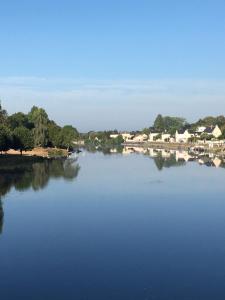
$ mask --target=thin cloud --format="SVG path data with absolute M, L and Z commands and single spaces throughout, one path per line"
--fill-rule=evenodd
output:
M 51 118 L 56 119 L 60 124 L 70 123 L 76 126 L 81 130 L 118 128 L 119 129 L 132 129 L 145 127 L 151 124 L 156 114 L 160 112 L 169 115 L 181 115 L 192 121 L 197 118 L 206 115 L 215 115 L 225 113 L 222 110 L 225 104 L 225 80 L 208 80 L 201 79 L 197 80 L 189 79 L 139 80 L 91 80 L 67 78 L 12 77 L 0 77 L 0 97 L 3 101 L 3 104 L 10 113 L 17 111 L 28 111 L 32 105 L 43 106 L 48 112 Z

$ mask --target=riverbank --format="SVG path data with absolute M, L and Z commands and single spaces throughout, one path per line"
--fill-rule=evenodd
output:
M 31 156 L 36 157 L 34 156 L 46 158 L 57 157 L 67 157 L 68 155 L 68 150 L 64 149 L 54 148 L 47 148 L 37 147 L 29 151 L 24 151 L 22 155 L 23 156 Z M 21 156 L 20 153 L 20 151 L 16 151 L 16 150 L 11 149 L 7 151 L 6 154 L 7 155 Z

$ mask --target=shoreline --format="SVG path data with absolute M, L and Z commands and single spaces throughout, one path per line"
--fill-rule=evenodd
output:
M 216 146 L 212 148 L 208 147 L 210 146 L 206 144 L 186 143 L 182 143 L 156 142 L 140 142 L 138 143 L 123 143 L 122 145 L 126 147 L 138 147 L 158 149 L 178 150 L 190 151 L 193 148 L 200 148 L 205 151 L 211 153 L 216 153 L 225 155 L 225 146 Z
M 63 157 L 67 157 L 69 153 L 68 150 L 64 149 L 56 148 L 47 148 L 37 147 L 35 148 L 27 151 L 23 151 L 22 155 L 21 155 L 19 150 L 15 150 L 11 149 L 3 153 L 2 156 L 6 156 L 10 157 L 10 156 L 14 157 L 18 156 L 23 157 L 33 157 L 46 158 Z M 1 158 L 1 153 L 0 156 Z

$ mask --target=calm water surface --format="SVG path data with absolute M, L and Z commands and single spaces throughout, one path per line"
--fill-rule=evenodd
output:
M 52 299 L 57 300 L 71 299 L 82 300 L 190 300 L 225 299 L 225 168 L 201 166 L 195 162 L 169 165 L 165 168 L 157 161 L 147 156 L 135 154 L 125 155 L 118 154 L 110 155 L 84 152 L 79 156 L 77 161 L 70 163 L 35 164 L 27 169 L 12 174 L 8 172 L 0 174 L 1 194 L 1 205 L 5 215 L 0 222 L 0 299 L 7 300 L 15 299 L 44 300 Z

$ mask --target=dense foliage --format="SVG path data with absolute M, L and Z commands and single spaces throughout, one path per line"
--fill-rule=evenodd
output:
M 75 141 L 79 138 L 79 134 L 76 128 L 68 125 L 61 127 L 54 122 L 55 121 L 50 120 L 46 112 L 43 108 L 39 108 L 34 105 L 31 110 L 28 114 L 21 113 L 23 112 L 18 112 L 9 116 L 0 103 L 0 152 L 6 151 L 10 149 L 20 150 L 22 155 L 22 151 L 30 150 L 35 147 L 52 147 L 65 148 L 70 149 Z
M 171 134 L 175 134 L 176 130 L 183 129 L 195 130 L 197 127 L 202 126 L 209 127 L 218 125 L 223 133 L 221 138 L 225 138 L 225 117 L 222 115 L 216 117 L 210 116 L 204 117 L 206 118 L 200 119 L 194 123 L 188 123 L 184 118 L 178 117 L 163 116 L 160 114 L 158 114 L 154 122 L 153 127 L 154 130 L 158 130 L 160 132 L 167 132 Z M 146 129 L 146 128 L 142 131 L 144 132 L 151 131 L 151 128 Z
M 172 134 L 174 134 L 176 130 L 178 130 L 184 127 L 187 123 L 185 119 L 183 118 L 177 117 L 173 117 L 167 116 L 163 117 L 160 113 L 156 118 L 154 122 L 154 128 L 159 131 L 162 131 L 160 132 L 166 131 Z

